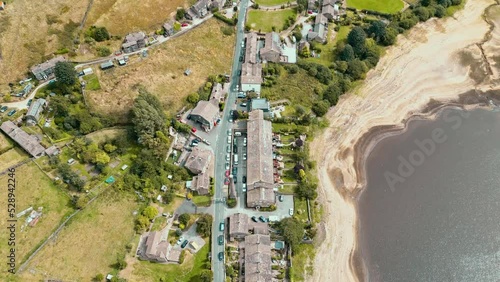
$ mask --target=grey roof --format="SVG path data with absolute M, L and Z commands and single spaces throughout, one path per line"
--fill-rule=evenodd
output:
M 146 37 L 145 33 L 141 31 L 142 32 L 129 33 L 131 34 L 126 35 L 125 40 L 126 43 L 134 43 L 138 41 L 144 40 Z
M 229 88 L 229 83 L 225 83 L 223 88 L 223 85 L 219 83 L 217 83 L 213 86 L 210 98 L 212 100 L 210 101 L 215 100 L 217 103 L 218 106 L 218 102 L 223 100 Z
M 231 215 L 229 218 L 229 236 L 231 237 L 239 235 L 244 235 L 249 233 L 248 222 L 249 224 L 249 218 L 247 214 L 239 213 L 238 213 Z
M 197 191 L 200 195 L 204 195 L 208 193 L 209 192 L 210 182 L 210 177 L 208 172 L 204 172 L 204 173 L 199 174 L 193 178 L 191 190 L 193 190 Z
M 100 67 L 102 68 L 106 68 L 109 67 L 114 66 L 113 62 L 111 61 L 106 61 L 108 62 L 101 63 Z
M 270 103 L 264 98 L 256 98 L 251 100 L 251 110 L 269 110 L 270 108 Z
M 34 157 L 38 157 L 44 154 L 45 149 L 40 143 L 37 137 L 30 135 L 10 121 L 7 121 L 1 124 L 0 129 L 23 148 L 27 152 Z
M 262 64 L 258 61 L 257 54 L 257 34 L 252 32 L 252 33 L 247 34 L 246 46 L 245 61 L 242 66 L 241 84 L 262 84 Z
M 167 22 L 163 24 L 163 28 L 166 30 L 170 30 L 173 29 L 173 23 L 171 22 Z
M 192 7 L 195 11 L 200 11 L 200 10 L 208 8 L 208 1 L 206 0 L 199 0 L 199 1 L 195 3 Z
M 273 173 L 272 140 L 272 125 L 270 121 L 264 119 L 263 110 L 254 110 L 249 113 L 249 118 L 247 124 L 247 134 L 248 138 L 247 147 L 248 152 L 253 152 L 247 156 L 247 204 L 253 206 L 257 203 L 274 203 L 275 199 L 273 189 L 274 180 Z
M 272 281 L 271 258 L 271 241 L 269 235 L 254 234 L 245 237 L 245 282 L 263 282 Z
M 42 98 L 35 100 L 30 106 L 26 114 L 27 116 L 31 116 L 37 119 L 40 113 L 43 109 L 43 105 L 44 107 L 46 104 L 46 100 Z
M 167 256 L 168 252 L 169 244 L 167 240 L 168 234 L 165 230 L 161 230 L 163 231 L 148 232 L 143 235 L 144 248 L 141 254 L 145 259 L 155 260 L 164 262 L 167 261 Z
M 200 149 L 200 147 L 195 147 L 190 154 L 185 163 L 185 167 L 193 173 L 197 174 L 202 173 L 204 173 L 210 164 L 212 157 L 213 156 L 212 151 L 205 149 Z
M 34 73 L 38 73 L 46 71 L 48 69 L 54 68 L 57 62 L 63 62 L 67 60 L 62 56 L 58 56 L 58 57 L 53 58 L 40 64 L 36 65 L 31 68 L 31 71 Z
M 275 32 L 270 32 L 272 33 L 267 33 L 265 36 L 265 44 L 264 48 L 260 49 L 260 55 L 264 54 L 268 52 L 277 52 L 281 54 L 282 52 L 281 44 L 281 40 L 279 34 Z
M 328 5 L 333 6 L 335 4 L 336 0 L 323 0 L 322 5 L 324 7 Z
M 335 11 L 333 6 L 329 5 L 325 5 L 327 6 L 323 6 L 322 10 L 322 14 L 328 17 L 329 16 L 333 17 L 335 15 Z
M 201 117 L 207 121 L 207 122 L 211 122 L 215 120 L 218 116 L 219 112 L 219 108 L 212 103 L 208 101 L 199 101 L 196 107 L 192 110 L 191 115 L 197 115 Z

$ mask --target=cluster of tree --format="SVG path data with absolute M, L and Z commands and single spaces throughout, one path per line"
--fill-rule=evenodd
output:
M 72 63 L 68 62 L 57 62 L 54 69 L 54 74 L 58 82 L 64 85 L 70 86 L 75 84 L 76 80 L 76 72 Z
M 137 136 L 138 143 L 143 145 L 152 151 L 157 158 L 164 159 L 168 150 L 171 141 L 167 137 L 168 133 L 167 126 L 167 118 L 164 112 L 161 104 L 157 97 L 148 92 L 143 88 L 139 88 L 139 95 L 135 100 L 131 111 L 132 115 L 132 122 L 134 130 Z
M 304 235 L 304 225 L 297 219 L 293 217 L 289 217 L 281 220 L 277 225 L 277 229 L 284 238 L 286 243 L 288 243 L 292 248 L 292 250 L 296 250 L 298 246 L 301 242 Z
M 184 8 L 181 8 L 177 9 L 176 13 L 176 17 L 175 17 L 177 21 L 180 21 L 184 19 L 186 12 Z
M 72 170 L 70 166 L 66 163 L 61 163 L 58 167 L 58 172 L 63 180 L 65 182 L 73 187 L 78 191 L 81 192 L 83 189 L 85 185 L 85 181 L 82 179 L 80 177 L 77 173 Z
M 182 123 L 175 119 L 172 119 L 172 123 L 171 124 L 174 129 L 179 132 L 184 133 L 189 133 L 191 130 L 191 126 L 187 125 L 189 124 Z
M 91 26 L 86 33 L 86 35 L 94 39 L 95 41 L 100 42 L 107 40 L 109 40 L 111 37 L 109 33 L 105 27 L 103 27 Z
M 204 237 L 209 237 L 211 234 L 211 230 L 213 219 L 213 217 L 209 214 L 202 214 L 199 218 L 197 222 L 196 232 L 201 236 Z
M 98 56 L 103 57 L 109 56 L 111 54 L 111 50 L 107 47 L 103 46 L 98 46 L 96 49 Z
M 82 162 L 94 164 L 99 171 L 103 171 L 107 164 L 109 163 L 110 159 L 108 152 L 111 153 L 115 151 L 117 147 L 111 144 L 106 144 L 103 148 L 99 148 L 97 144 L 93 142 L 89 139 L 84 137 L 77 137 L 74 141 L 70 146 L 70 151 L 72 155 L 76 155 Z
M 293 16 L 288 17 L 285 21 L 285 22 L 283 26 L 283 30 L 285 30 L 289 28 L 290 26 L 294 26 L 293 25 L 296 21 L 295 17 Z
M 228 18 L 224 15 L 219 12 L 216 12 L 212 15 L 217 19 L 218 19 L 231 26 L 235 26 L 237 23 L 237 17 L 233 17 L 232 19 Z M 237 6 L 233 7 L 237 9 Z
M 191 218 L 191 215 L 187 213 L 184 213 L 180 215 L 178 219 L 180 224 L 179 227 L 179 228 L 183 230 L 188 224 Z
M 297 11 L 299 14 L 306 10 L 308 7 L 308 1 L 306 0 L 298 0 L 297 3 Z
M 136 219 L 135 224 L 135 230 L 139 232 L 145 230 L 150 224 L 153 219 L 158 215 L 158 211 L 155 207 L 151 206 L 147 206 Z
M 302 61 L 299 61 L 298 64 L 299 67 L 307 71 L 310 76 L 314 77 L 320 81 L 322 83 L 327 85 L 331 82 L 333 78 L 332 71 L 326 67 L 320 64 Z

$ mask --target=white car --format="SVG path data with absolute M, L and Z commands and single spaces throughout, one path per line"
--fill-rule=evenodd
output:
M 230 161 L 230 154 L 227 154 L 226 157 L 226 161 Z
M 245 192 L 247 191 L 246 185 L 244 182 L 242 185 L 242 191 Z
M 247 154 L 245 154 L 247 153 L 243 154 L 243 160 L 246 160 L 247 158 Z
M 293 216 L 294 212 L 294 210 L 295 209 L 291 208 L 289 210 L 289 215 L 292 216 Z
M 177 242 L 177 245 L 179 245 L 184 241 L 184 237 L 182 235 Z
M 225 165 L 225 169 L 228 170 L 229 170 L 230 166 L 228 162 L 226 162 Z
M 230 136 L 232 135 L 232 130 L 230 129 L 227 130 L 227 135 Z
M 227 139 L 227 143 L 230 144 L 231 144 L 231 136 L 228 136 Z

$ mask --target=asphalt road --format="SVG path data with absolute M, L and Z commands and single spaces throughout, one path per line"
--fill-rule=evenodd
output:
M 212 267 L 214 274 L 214 282 L 225 282 L 225 265 L 224 261 L 219 261 L 218 254 L 224 251 L 224 246 L 220 246 L 217 239 L 220 234 L 225 234 L 219 230 L 220 223 L 225 221 L 224 215 L 226 207 L 226 203 L 220 200 L 228 197 L 224 190 L 224 177 L 226 158 L 227 134 L 227 130 L 232 128 L 233 124 L 229 123 L 229 111 L 235 108 L 235 103 L 237 94 L 236 90 L 239 84 L 239 79 L 238 72 L 241 68 L 241 63 L 239 59 L 243 51 L 241 45 L 244 38 L 244 26 L 249 0 L 242 0 L 239 6 L 238 23 L 236 27 L 236 39 L 232 70 L 231 75 L 231 84 L 221 122 L 219 128 L 215 149 L 215 193 L 214 197 L 215 201 L 214 205 L 214 221 L 212 229 Z

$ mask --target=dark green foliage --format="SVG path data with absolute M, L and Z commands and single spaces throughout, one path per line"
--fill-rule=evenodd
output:
M 199 281 L 202 282 L 211 282 L 212 280 L 213 275 L 212 270 L 208 269 L 203 269 L 205 270 L 202 270 L 199 276 Z
M 73 171 L 69 165 L 65 163 L 63 163 L 58 166 L 58 172 L 63 180 L 65 182 L 72 186 L 78 191 L 82 191 L 84 186 L 85 186 L 85 181 L 81 179 L 77 173 Z
M 446 8 L 452 5 L 452 4 L 451 0 L 439 0 L 435 1 L 438 2 L 436 3 L 444 7 L 445 8 Z
M 364 78 L 365 74 L 368 69 L 365 63 L 358 59 L 355 59 L 355 60 L 348 62 L 348 68 L 346 74 L 349 75 L 352 80 L 356 80 Z
M 213 12 L 213 16 L 218 19 L 224 22 L 229 25 L 233 26 L 236 25 L 237 21 L 236 17 L 234 20 L 228 18 L 219 12 L 215 12 L 214 14 Z
M 352 46 L 354 53 L 358 56 L 362 55 L 365 51 L 365 47 L 366 35 L 365 31 L 360 27 L 356 25 L 349 33 L 347 39 L 348 44 Z
M 340 52 L 338 58 L 339 59 L 343 61 L 347 61 L 347 62 L 352 60 L 355 58 L 355 54 L 353 49 L 351 45 L 350 44 L 346 44 L 342 50 Z
M 445 16 L 446 14 L 446 10 L 443 6 L 439 5 L 437 5 L 433 8 L 435 8 L 434 16 L 439 17 L 437 18 L 441 18 Z
M 289 217 L 281 220 L 278 224 L 278 229 L 285 240 L 292 248 L 294 251 L 301 242 L 304 235 L 304 226 L 300 221 L 293 217 Z
M 307 199 L 312 200 L 316 198 L 317 196 L 317 185 L 313 183 L 304 182 L 300 182 L 295 188 L 295 195 L 301 199 Z
M 327 89 L 323 92 L 323 99 L 328 101 L 330 105 L 336 105 L 341 94 L 342 95 L 343 94 L 342 90 L 336 83 L 332 83 L 334 84 L 329 85 Z
M 421 0 L 420 3 L 421 5 L 426 7 L 430 5 L 432 2 L 432 0 Z
M 380 40 L 380 44 L 387 46 L 393 45 L 396 41 L 397 35 L 398 35 L 398 31 L 395 29 L 391 27 L 390 27 L 388 28 L 387 28 L 385 33 Z
M 197 223 L 196 231 L 200 236 L 205 237 L 209 237 L 211 233 L 211 228 L 213 219 L 211 215 L 209 214 L 202 214 L 198 220 Z
M 384 36 L 386 32 L 386 26 L 384 22 L 380 21 L 375 21 L 371 23 L 368 29 L 368 35 L 373 38 L 374 38 L 376 42 L 380 42 L 381 40 Z
M 293 34 L 294 38 L 295 36 L 296 42 L 299 42 L 302 38 L 302 33 L 300 31 L 297 31 L 293 32 Z
M 65 85 L 69 86 L 75 84 L 76 80 L 76 72 L 73 65 L 71 63 L 67 62 L 57 62 L 55 66 L 55 70 L 54 71 L 57 81 Z
M 430 17 L 431 16 L 428 9 L 424 7 L 419 7 L 413 10 L 413 11 L 415 15 L 419 18 L 419 20 L 423 22 L 424 21 L 428 20 Z
M 181 8 L 177 10 L 176 13 L 176 20 L 179 21 L 183 19 L 185 15 L 186 12 L 184 8 Z
M 455 6 L 460 5 L 461 4 L 463 0 L 451 0 L 451 4 Z
M 333 78 L 333 76 L 331 70 L 324 66 L 319 64 L 300 61 L 299 60 L 298 66 L 308 71 L 309 75 L 310 75 L 314 77 L 319 81 L 324 84 L 329 84 Z
M 101 57 L 105 57 L 110 55 L 111 54 L 111 50 L 109 48 L 102 46 L 98 47 L 97 46 L 96 50 L 99 56 Z
M 104 27 L 100 27 L 92 26 L 89 30 L 87 34 L 95 40 L 95 41 L 100 42 L 111 39 L 110 38 L 110 35 L 106 28 Z
M 322 100 L 322 101 L 316 101 L 312 107 L 312 111 L 319 117 L 320 117 L 324 116 L 327 112 L 330 106 L 327 101 Z
M 190 214 L 186 213 L 184 213 L 180 215 L 178 219 L 180 223 L 186 226 L 188 223 L 191 217 Z

